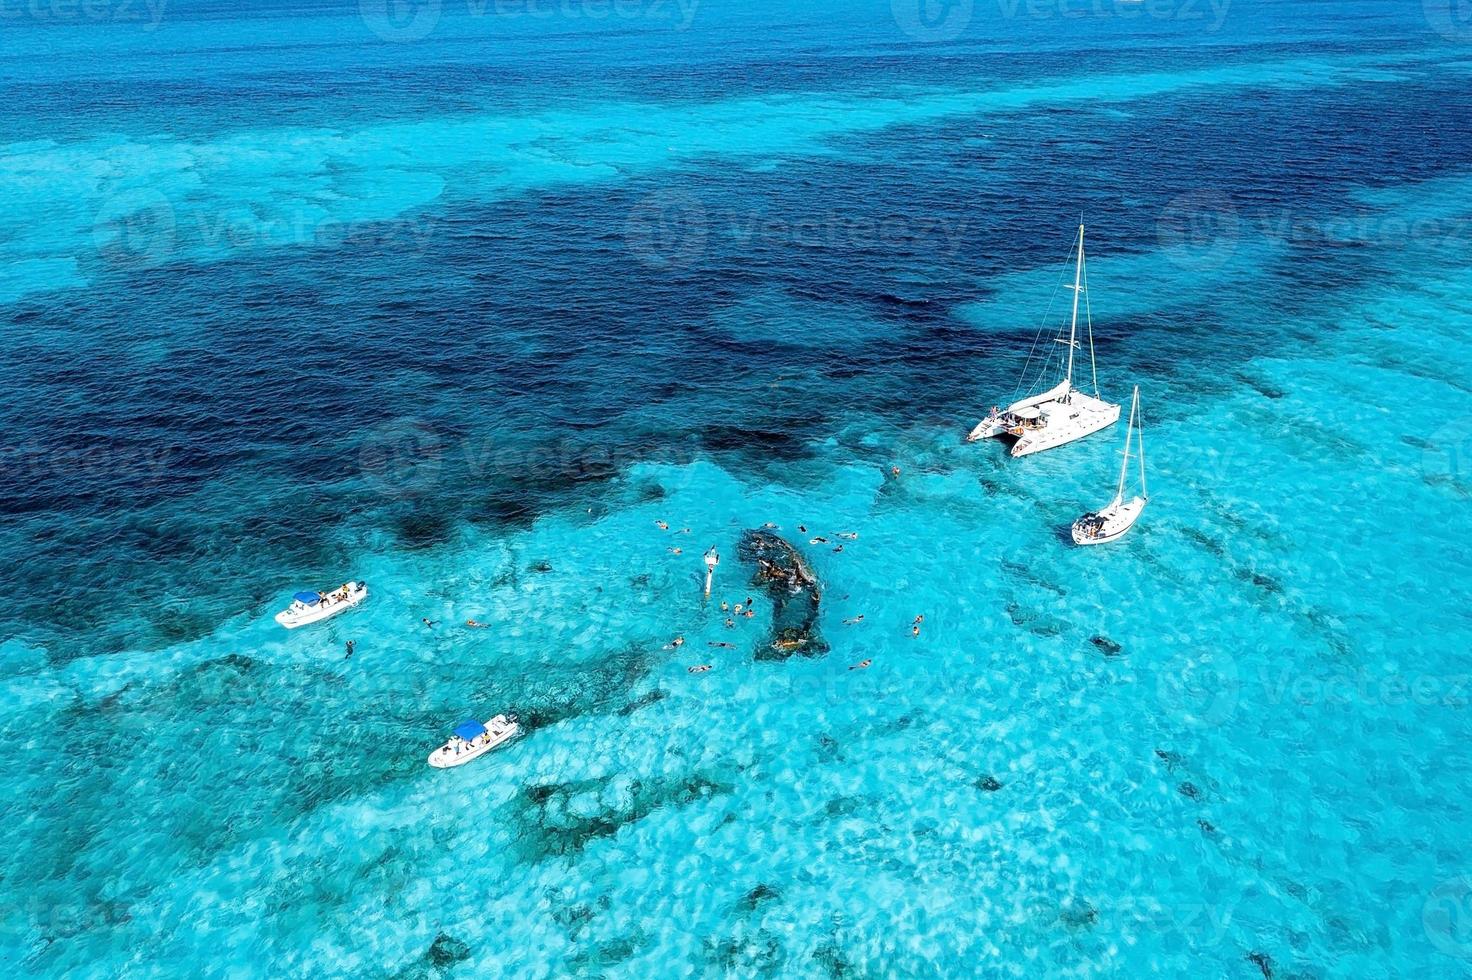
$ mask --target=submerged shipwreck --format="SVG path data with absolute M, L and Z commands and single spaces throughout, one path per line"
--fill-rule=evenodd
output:
M 794 546 L 779 536 L 763 530 L 748 530 L 742 534 L 738 546 L 738 555 L 741 561 L 756 566 L 752 583 L 763 588 L 774 603 L 774 638 L 770 645 L 758 651 L 757 659 L 786 659 L 795 654 L 811 657 L 825 655 L 830 649 L 817 633 L 817 622 L 821 597 L 821 587 L 815 575 Z

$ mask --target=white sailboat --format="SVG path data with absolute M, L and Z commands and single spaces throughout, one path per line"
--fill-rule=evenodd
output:
M 1094 395 L 1090 396 L 1074 386 L 1074 352 L 1079 348 L 1077 329 L 1080 296 L 1087 297 L 1087 282 L 1085 268 L 1084 227 L 1081 223 L 1078 233 L 1071 321 L 1066 342 L 1060 337 L 1057 342 L 1066 344 L 1066 363 L 1062 380 L 1044 392 L 1016 401 L 1003 411 L 996 408 L 969 433 L 967 441 L 1004 436 L 1016 439 L 1010 451 L 1012 456 L 1020 457 L 1069 443 L 1113 424 L 1120 415 L 1120 405 L 1106 402 L 1099 394 L 1094 356 L 1091 320 L 1086 302 L 1085 307 Z
M 1072 538 L 1077 545 L 1092 545 L 1105 543 L 1120 538 L 1136 523 L 1148 500 L 1145 478 L 1142 420 L 1139 413 L 1139 389 L 1136 385 L 1133 394 L 1131 411 L 1117 490 L 1113 500 L 1105 507 L 1096 512 L 1085 513 L 1072 524 Z M 1138 431 L 1139 494 L 1126 501 L 1124 497 L 1131 453 L 1131 440 Z

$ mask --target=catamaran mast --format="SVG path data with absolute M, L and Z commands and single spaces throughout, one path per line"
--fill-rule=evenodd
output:
M 1081 223 L 1079 230 L 1079 234 L 1074 291 L 1074 297 L 1072 307 L 1072 319 L 1068 347 L 1066 378 L 1070 392 L 1072 389 L 1072 376 L 1074 357 L 1074 353 L 1076 346 L 1076 332 L 1079 298 L 1082 287 L 1082 273 L 1084 257 L 1084 227 Z

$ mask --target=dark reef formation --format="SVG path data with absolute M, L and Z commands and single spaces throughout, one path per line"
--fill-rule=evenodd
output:
M 781 537 L 762 530 L 749 530 L 743 533 L 738 545 L 738 555 L 741 561 L 755 566 L 753 583 L 763 588 L 774 604 L 774 637 L 771 644 L 757 654 L 757 659 L 784 660 L 797 653 L 810 657 L 825 655 L 829 648 L 816 632 L 822 588 L 815 575 L 795 548 Z

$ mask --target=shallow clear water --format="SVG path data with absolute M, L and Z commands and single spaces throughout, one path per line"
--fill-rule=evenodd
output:
M 0 339 L 4 339 L 2 589 L 4 962 L 22 975 L 979 975 L 1448 976 L 1469 972 L 1469 707 L 1472 304 L 1472 34 L 1453 9 L 1379 3 L 1060 7 L 706 3 L 487 15 L 448 1 L 411 8 L 169 5 L 157 19 L 16 16 L 0 52 Z M 1013 389 L 1082 212 L 1090 227 L 1090 297 L 1103 393 L 1142 392 L 1152 501 L 1137 529 L 1113 548 L 1068 547 L 1067 523 L 1111 494 L 1122 430 L 1020 461 L 961 435 Z M 769 522 L 801 547 L 822 582 L 822 656 L 769 660 L 773 609 L 736 556 L 740 532 Z M 423 759 L 459 718 L 512 709 L 528 723 L 526 737 L 462 770 L 430 771 Z M 288 633 L 270 620 L 294 590 L 366 579 L 370 600 L 329 623 Z M 723 553 L 711 604 L 700 597 L 701 551 Z M 716 604 L 751 596 L 759 615 L 728 628 Z

